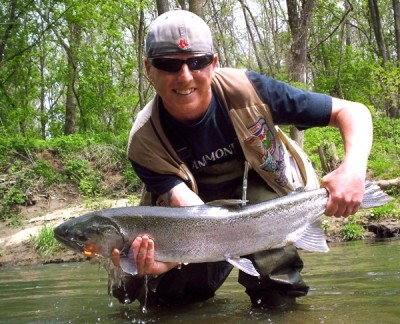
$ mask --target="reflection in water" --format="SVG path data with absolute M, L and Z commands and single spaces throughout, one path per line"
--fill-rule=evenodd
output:
M 229 278 L 218 291 L 215 298 L 206 302 L 178 308 L 151 308 L 145 315 L 137 302 L 130 305 L 121 305 L 114 299 L 107 295 L 107 274 L 105 270 L 89 263 L 56 264 L 27 267 L 8 267 L 0 268 L 0 323 L 108 323 L 114 321 L 120 323 L 177 322 L 201 323 L 206 321 L 224 323 L 252 322 L 256 321 L 272 323 L 398 323 L 400 315 L 400 241 L 384 241 L 382 242 L 359 242 L 331 245 L 331 251 L 326 254 L 301 252 L 305 265 L 302 275 L 311 288 L 308 296 L 299 299 L 297 305 L 285 311 L 274 311 L 258 309 L 252 309 L 242 286 L 237 283 L 237 271 L 233 271 Z

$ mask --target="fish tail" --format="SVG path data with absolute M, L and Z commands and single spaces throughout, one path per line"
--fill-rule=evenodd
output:
M 371 182 L 367 182 L 365 187 L 365 191 L 363 199 L 361 204 L 360 207 L 366 209 L 381 206 L 386 204 L 392 200 L 393 198 L 388 195 L 384 192 L 382 190 L 379 186 Z

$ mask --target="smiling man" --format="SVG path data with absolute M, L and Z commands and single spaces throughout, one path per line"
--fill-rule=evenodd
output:
M 147 37 L 145 62 L 147 74 L 155 89 L 156 95 L 137 116 L 131 131 L 127 152 L 134 169 L 145 185 L 141 205 L 189 206 L 219 199 L 241 199 L 245 194 L 250 204 L 289 194 L 301 186 L 308 190 L 324 186 L 330 194 L 325 214 L 335 216 L 349 216 L 357 211 L 363 196 L 367 161 L 372 141 L 372 125 L 369 111 L 364 105 L 298 89 L 252 71 L 217 67 L 218 57 L 214 53 L 211 31 L 202 19 L 188 11 L 174 10 L 159 16 L 150 27 Z M 232 266 L 225 261 L 181 266 L 174 262 L 164 263 L 153 259 L 158 243 L 144 233 L 134 239 L 132 246 L 138 271 L 138 276 L 124 276 L 121 286 L 113 286 L 113 295 L 122 302 L 138 300 L 143 304 L 147 297 L 147 305 L 161 305 L 182 304 L 205 300 L 212 297 L 230 273 Z M 303 263 L 294 247 L 288 247 L 260 252 L 247 256 L 262 276 L 258 278 L 239 271 L 239 279 L 255 307 L 284 307 L 294 303 L 297 297 L 305 296 L 309 289 L 300 276 Z M 304 152 L 275 125 L 294 125 L 300 129 L 325 126 L 337 127 L 341 131 L 345 148 L 344 162 L 320 182 Z M 119 264 L 119 251 L 113 250 L 113 262 Z M 144 286 L 144 275 L 148 275 L 148 291 Z

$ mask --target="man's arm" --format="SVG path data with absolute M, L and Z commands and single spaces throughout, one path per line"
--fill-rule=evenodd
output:
M 164 273 L 178 266 L 178 263 L 174 262 L 159 262 L 154 259 L 154 241 L 146 235 L 135 237 L 132 245 L 138 273 L 139 276 L 150 274 L 157 275 Z M 180 183 L 167 192 L 160 196 L 164 205 L 173 206 L 187 206 L 200 205 L 204 203 L 198 196 L 183 183 Z M 112 259 L 114 264 L 119 265 L 120 261 L 119 251 L 115 248 L 112 252 Z
M 164 194 L 160 195 L 160 200 L 162 205 L 179 207 L 177 206 L 189 206 L 200 205 L 204 204 L 204 203 L 197 194 L 187 187 L 187 185 L 183 183 L 180 183 Z
M 372 144 L 372 140 L 373 136 L 371 115 L 367 107 L 359 103 L 333 98 L 332 105 L 332 113 L 329 125 L 338 128 L 341 133 L 345 150 L 344 160 L 338 168 L 324 177 L 321 182 L 321 186 L 326 188 L 329 193 L 329 198 L 325 213 L 327 216 L 346 217 L 357 212 L 361 203 L 364 193 L 367 163 L 368 158 Z

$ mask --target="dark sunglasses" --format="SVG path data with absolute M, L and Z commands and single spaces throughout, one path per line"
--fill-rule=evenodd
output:
M 193 71 L 196 70 L 200 70 L 208 66 L 212 63 L 214 55 L 212 54 L 207 54 L 205 55 L 195 56 L 185 60 L 172 58 L 150 58 L 149 60 L 151 65 L 160 70 L 173 73 L 179 72 L 183 65 L 183 64 L 187 64 L 188 68 Z

